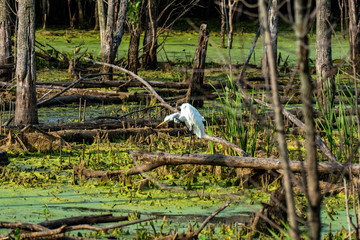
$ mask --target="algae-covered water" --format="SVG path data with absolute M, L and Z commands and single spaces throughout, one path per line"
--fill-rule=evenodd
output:
M 7 185 L 0 186 L 0 219 L 3 221 L 20 221 L 36 223 L 56 219 L 83 215 L 102 214 L 107 214 L 111 213 L 115 216 L 128 216 L 138 215 L 142 218 L 154 216 L 158 219 L 153 221 L 156 227 L 160 226 L 165 215 L 166 218 L 166 227 L 163 232 L 168 232 L 170 228 L 176 229 L 180 232 L 186 232 L 189 223 L 194 224 L 201 222 L 214 211 L 227 201 L 226 200 L 208 199 L 200 201 L 198 196 L 191 194 L 185 194 L 181 192 L 173 191 L 163 191 L 159 189 L 152 189 L 151 191 L 137 192 L 119 192 L 120 187 L 112 186 L 100 186 L 94 187 L 70 185 L 45 185 L 41 188 L 30 188 L 21 186 Z M 240 224 L 249 221 L 250 213 L 256 210 L 258 206 L 254 206 L 244 202 L 241 204 L 235 202 L 211 221 L 214 224 L 220 223 L 233 224 L 235 223 Z M 125 230 L 129 231 L 129 236 L 135 234 L 137 226 L 124 227 Z

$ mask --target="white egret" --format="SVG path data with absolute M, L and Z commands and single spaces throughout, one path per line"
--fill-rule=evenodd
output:
M 188 128 L 190 132 L 195 134 L 198 138 L 202 138 L 205 134 L 205 127 L 203 122 L 205 121 L 204 117 L 200 114 L 198 110 L 190 104 L 189 103 L 185 103 L 180 106 L 181 111 L 179 115 L 179 113 L 174 113 L 165 117 L 163 122 L 158 125 L 158 127 L 166 123 L 166 122 L 173 121 L 176 123 L 184 122 Z M 190 149 L 192 138 L 192 134 L 190 136 L 189 154 L 190 153 Z

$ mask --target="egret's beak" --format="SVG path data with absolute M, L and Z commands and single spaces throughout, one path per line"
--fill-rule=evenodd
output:
M 160 123 L 156 128 L 157 128 L 168 122 L 169 121 L 164 121 Z

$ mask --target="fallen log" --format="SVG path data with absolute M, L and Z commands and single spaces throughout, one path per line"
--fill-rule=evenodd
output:
M 48 107 L 57 105 L 61 105 L 74 103 L 78 103 L 80 99 L 85 100 L 89 103 L 120 104 L 128 102 L 137 102 L 146 101 L 146 98 L 150 99 L 152 97 L 148 94 L 130 93 L 121 92 L 116 96 L 104 96 L 104 97 L 89 95 L 73 94 L 71 95 L 59 96 L 48 101 L 39 104 L 38 107 Z
M 90 129 L 102 129 L 133 128 L 144 127 L 146 126 L 155 128 L 162 120 L 142 119 L 119 119 L 113 120 L 99 119 L 97 120 L 91 120 L 80 122 L 72 122 L 60 124 L 38 124 L 33 126 L 39 129 L 50 132 L 55 131 L 75 129 L 79 130 Z M 6 130 L 20 129 L 24 128 L 24 125 L 17 125 L 13 126 L 6 126 Z
M 0 221 L 0 228 L 13 229 L 18 229 L 16 228 L 22 229 L 28 231 L 45 231 L 49 230 L 49 229 L 43 226 L 36 224 L 32 223 L 22 222 L 16 221 L 18 222 L 12 222 Z
M 140 81 L 134 80 L 130 81 L 120 80 L 115 81 L 83 81 L 72 88 L 105 88 L 132 87 L 141 87 L 144 85 Z M 147 81 L 151 86 L 156 88 L 177 89 L 189 89 L 189 82 L 171 82 L 151 81 Z M 66 87 L 71 83 L 64 81 L 58 82 L 36 82 L 37 89 L 45 86 L 51 86 Z M 227 83 L 204 83 L 203 87 L 207 90 L 220 89 L 224 89 Z M 264 78 L 254 77 L 245 78 L 249 81 L 256 81 Z
M 239 168 L 248 168 L 268 170 L 282 170 L 280 159 L 270 158 L 259 158 L 235 156 L 228 156 L 217 154 L 210 155 L 208 154 L 181 154 L 159 153 L 152 153 L 136 151 L 132 151 L 131 155 L 134 161 L 141 161 L 141 164 L 137 165 L 134 168 L 112 171 L 99 171 L 87 169 L 78 166 L 74 166 L 74 173 L 87 178 L 110 178 L 114 177 L 135 175 L 150 171 L 161 166 L 168 165 L 182 165 L 187 164 L 204 165 L 223 166 Z M 350 172 L 355 175 L 359 175 L 360 171 L 360 167 L 359 164 L 339 164 L 328 162 L 318 162 L 318 169 L 319 173 L 328 174 L 333 174 L 337 173 L 346 174 Z M 290 161 L 290 169 L 294 172 L 304 172 L 306 167 L 307 162 L 297 161 Z
M 124 223 L 107 226 L 101 226 L 97 227 L 86 224 L 82 224 L 70 226 L 64 225 L 54 229 L 49 229 L 41 226 L 37 224 L 32 224 L 21 222 L 14 222 L 16 223 L 8 222 L 0 222 L 0 226 L 7 226 L 3 228 L 17 229 L 15 228 L 27 229 L 23 226 L 33 225 L 35 231 L 29 232 L 21 232 L 19 237 L 22 239 L 53 239 L 62 238 L 65 232 L 80 230 L 100 231 L 104 231 L 108 230 L 136 224 L 147 221 L 155 220 L 155 217 L 150 217 L 148 218 L 135 220 Z M 0 235 L 0 239 L 4 240 L 7 239 L 14 239 L 14 234 L 12 233 L 7 235 Z
M 104 215 L 95 215 L 79 216 L 75 217 L 65 218 L 49 221 L 45 221 L 38 224 L 39 225 L 49 229 L 53 229 L 58 228 L 64 225 L 68 226 L 72 226 L 82 224 L 89 224 L 91 225 L 101 223 L 106 223 L 122 221 L 126 221 L 128 220 L 128 216 L 114 216 L 111 214 L 108 214 Z
M 127 96 L 135 93 L 124 92 L 112 90 L 100 90 L 96 89 L 80 88 L 75 88 L 67 90 L 68 94 L 65 95 L 78 94 L 84 95 L 99 96 L 111 96 L 116 97 Z M 173 90 L 167 89 L 160 89 L 156 91 L 161 95 L 164 96 L 174 96 L 183 95 L 188 91 L 184 90 L 172 89 Z M 53 86 L 45 86 L 43 87 L 37 87 L 37 90 L 44 89 L 42 90 L 52 89 L 57 91 L 65 88 L 61 87 Z M 136 93 L 140 95 L 148 96 L 149 95 L 147 91 L 137 91 Z
M 149 127 L 145 127 L 143 128 L 138 128 L 118 129 L 100 130 L 102 129 L 80 130 L 76 129 L 55 131 L 54 133 L 58 135 L 67 142 L 81 142 L 84 140 L 87 142 L 93 142 L 96 136 L 105 137 L 111 141 L 118 139 L 126 139 L 132 136 L 146 137 L 152 134 L 159 133 L 166 134 L 172 136 L 178 136 L 179 134 L 183 134 L 187 131 L 186 128 L 182 128 L 161 129 L 155 130 Z

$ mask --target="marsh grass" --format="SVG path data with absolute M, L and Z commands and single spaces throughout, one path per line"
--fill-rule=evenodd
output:
M 338 91 L 337 98 L 339 99 L 339 103 L 335 106 L 330 106 L 330 104 L 323 106 L 321 105 L 315 95 L 316 106 L 320 113 L 320 117 L 316 120 L 321 132 L 326 136 L 326 139 L 331 150 L 340 162 L 345 162 L 349 161 L 352 162 L 358 152 L 359 143 L 354 105 L 355 107 L 355 96 L 351 93 L 349 85 L 345 84 L 346 93 L 342 90 Z M 329 104 L 331 100 L 330 97 L 325 95 L 323 90 L 323 97 L 327 98 Z M 329 88 L 328 83 L 325 87 Z
M 218 101 L 220 105 L 217 110 L 212 113 L 213 118 L 220 132 L 222 137 L 228 141 L 238 145 L 245 151 L 251 154 L 251 156 L 255 156 L 256 153 L 258 136 L 261 130 L 261 128 L 255 116 L 252 115 L 252 111 L 248 110 L 248 106 L 255 106 L 255 112 L 258 112 L 256 105 L 251 104 L 252 100 L 246 107 L 247 104 L 241 94 L 236 88 L 233 83 L 233 82 L 229 77 L 228 82 L 228 88 L 224 88 L 221 95 L 218 91 Z M 217 120 L 214 116 L 217 115 L 221 115 L 223 120 Z M 231 154 L 236 154 L 234 151 L 230 151 Z

